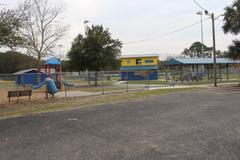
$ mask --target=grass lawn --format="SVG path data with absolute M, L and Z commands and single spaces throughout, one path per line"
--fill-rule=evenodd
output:
M 4 81 L 0 80 L 0 89 L 7 89 L 12 88 L 16 88 L 16 84 L 15 81 Z
M 105 95 L 89 97 L 79 98 L 57 99 L 57 98 L 45 100 L 31 102 L 25 101 L 27 102 L 14 103 L 10 106 L 4 106 L 0 108 L 0 119 L 29 115 L 39 113 L 58 111 L 75 108 L 80 108 L 94 106 L 102 104 L 111 103 L 118 103 L 123 102 L 134 99 L 141 99 L 147 96 L 150 96 L 168 94 L 186 92 L 196 91 L 202 89 L 199 87 L 195 87 L 197 88 L 183 88 L 179 89 L 175 88 L 169 89 L 165 89 L 150 91 L 141 92 L 133 93 L 123 93 L 119 94 Z

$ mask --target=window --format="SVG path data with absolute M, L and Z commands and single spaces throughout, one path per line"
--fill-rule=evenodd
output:
M 145 63 L 153 63 L 153 60 L 145 60 Z
M 136 59 L 136 64 L 138 65 L 142 64 L 142 59 Z

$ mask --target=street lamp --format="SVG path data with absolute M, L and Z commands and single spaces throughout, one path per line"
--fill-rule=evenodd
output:
M 202 15 L 203 17 L 203 12 L 200 11 L 196 13 L 196 14 L 200 15 L 201 23 L 201 40 L 202 44 L 201 46 L 202 56 L 204 52 L 203 39 L 203 20 Z
M 205 9 L 205 14 L 210 16 L 212 21 L 212 27 L 213 41 L 213 53 L 214 67 L 214 85 L 216 88 L 217 84 L 217 78 L 216 63 L 216 48 L 215 33 L 215 17 L 214 13 L 210 13 L 206 10 Z
M 87 27 L 88 22 L 89 24 L 89 20 L 84 20 L 84 32 L 86 36 Z
M 58 45 L 59 52 L 59 56 L 60 62 L 62 58 L 61 49 L 63 46 L 64 45 Z

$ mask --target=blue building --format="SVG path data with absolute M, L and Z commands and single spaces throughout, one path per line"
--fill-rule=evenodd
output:
M 42 82 L 47 78 L 47 74 L 42 72 L 39 73 L 37 69 L 26 69 L 28 70 L 23 70 L 15 73 L 13 74 L 17 76 L 16 83 L 19 85 L 37 85 L 38 83 Z M 38 80 L 40 77 L 40 82 Z

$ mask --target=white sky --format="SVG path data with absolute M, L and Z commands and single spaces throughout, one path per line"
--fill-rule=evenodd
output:
M 128 42 L 140 40 L 154 36 L 167 33 L 196 22 L 200 20 L 200 16 L 195 13 L 201 10 L 192 0 L 60 0 L 67 6 L 64 15 L 63 23 L 70 25 L 70 29 L 63 41 L 59 42 L 63 47 L 62 52 L 66 53 L 70 48 L 73 38 L 77 36 L 78 33 L 84 33 L 84 20 L 89 20 L 91 24 L 101 24 L 109 29 L 114 38 L 118 38 L 123 42 Z M 124 45 L 122 50 L 122 54 L 137 54 L 158 53 L 162 59 L 168 56 L 180 55 L 184 48 L 189 47 L 194 41 L 201 41 L 200 24 L 199 24 L 181 32 L 176 33 L 169 36 L 153 39 L 140 43 Z M 213 12 L 217 15 L 222 14 L 225 7 L 231 4 L 234 0 L 197 0 L 201 5 L 211 12 Z M 227 47 L 235 37 L 231 35 L 225 35 L 222 30 L 222 22 L 216 20 L 216 41 L 217 49 L 223 50 L 227 50 Z M 212 46 L 212 38 L 211 21 L 209 20 L 204 23 L 204 43 L 209 46 Z M 0 3 L 4 3 L 9 4 L 5 7 L 11 8 L 16 7 L 21 0 L 0 0 Z M 50 0 L 53 1 L 59 2 L 59 0 Z M 207 19 L 207 16 L 202 17 Z

